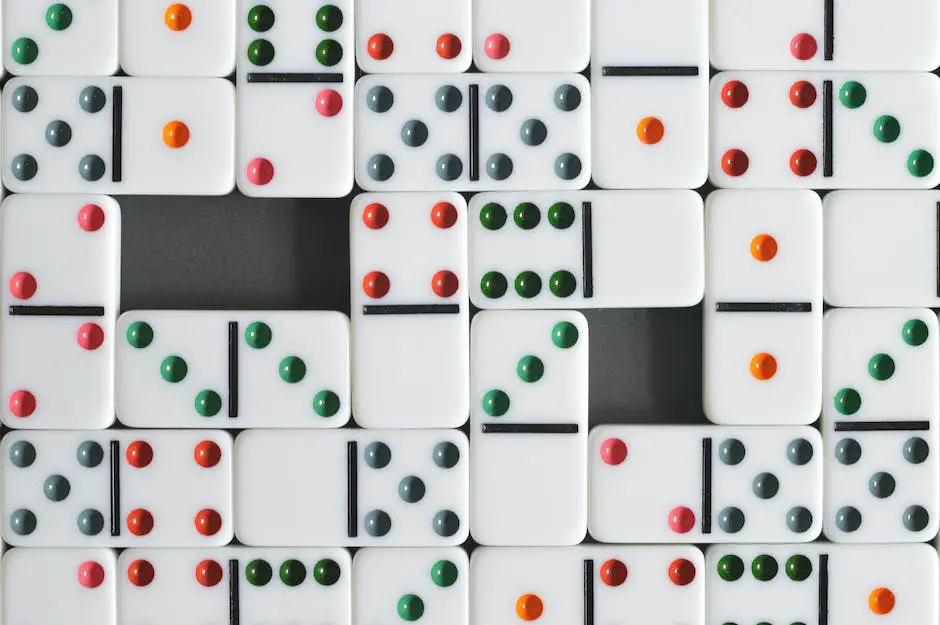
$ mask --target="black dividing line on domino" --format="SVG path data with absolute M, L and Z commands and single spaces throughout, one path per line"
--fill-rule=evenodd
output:
M 812 312 L 812 302 L 718 302 L 715 306 L 715 311 L 720 312 L 735 313 L 746 312 L 769 313 L 807 313 Z
M 583 297 L 587 299 L 592 298 L 594 293 L 593 282 L 593 241 L 592 202 L 582 202 L 582 254 L 583 274 L 582 281 Z
M 936 207 L 936 229 L 937 273 L 937 296 L 940 297 L 940 202 L 937 202 Z
M 248 73 L 246 78 L 248 83 L 340 83 L 344 82 L 344 77 L 342 73 Z
M 701 523 L 702 534 L 711 534 L 712 487 L 712 438 L 707 437 L 702 440 L 702 500 Z
M 823 177 L 832 177 L 834 168 L 833 161 L 834 140 L 833 107 L 833 85 L 831 80 L 826 80 L 823 84 Z
M 834 54 L 834 0 L 824 0 L 824 61 L 832 61 Z
M 479 180 L 479 89 L 478 84 L 469 84 L 469 116 L 470 150 L 469 179 L 474 182 Z
M 362 315 L 410 315 L 433 314 L 458 314 L 460 310 L 459 304 L 417 304 L 415 305 L 364 305 L 362 308 Z
M 559 423 L 555 424 L 549 423 L 484 423 L 481 427 L 481 433 L 506 434 L 576 434 L 580 431 L 578 423 Z
M 233 321 L 228 323 L 228 417 L 233 419 L 238 417 L 238 398 L 239 376 L 238 343 L 238 321 Z
M 687 77 L 699 75 L 699 66 L 604 66 L 601 70 L 602 76 L 607 77 Z
M 8 314 L 16 316 L 69 316 L 92 317 L 102 317 L 105 313 L 104 307 L 98 306 L 36 306 L 10 305 Z
M 594 563 L 593 559 L 585 559 L 583 562 L 583 591 L 584 595 L 583 602 L 583 625 L 594 625 Z
M 837 432 L 867 432 L 890 431 L 927 431 L 931 428 L 928 420 L 911 420 L 909 421 L 876 421 L 860 422 L 836 421 L 833 429 Z
M 347 533 L 348 537 L 353 538 L 357 537 L 358 531 L 358 468 L 357 464 L 358 454 L 358 445 L 356 441 L 347 441 Z
M 240 619 L 239 575 L 239 566 L 237 558 L 228 560 L 228 570 L 229 578 L 228 582 L 229 602 L 229 625 L 239 625 Z
M 828 554 L 819 554 L 819 573 L 818 577 L 819 581 L 818 588 L 818 625 L 828 625 L 828 594 L 829 587 Z
M 120 443 L 116 440 L 111 440 L 109 446 L 110 492 L 110 532 L 112 537 L 119 537 L 121 533 L 120 492 Z
M 112 182 L 122 182 L 122 161 L 123 139 L 123 90 L 121 86 L 115 85 L 112 90 Z

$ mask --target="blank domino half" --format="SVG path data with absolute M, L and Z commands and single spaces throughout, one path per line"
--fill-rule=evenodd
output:
M 321 545 L 421 547 L 459 545 L 468 538 L 469 454 L 467 436 L 457 430 L 247 430 L 237 437 L 235 452 L 235 502 L 236 534 L 241 543 L 257 546 Z M 298 476 L 317 476 L 313 481 L 298 480 Z
M 896 0 L 891 3 L 890 17 L 883 19 L 875 17 L 885 5 L 879 0 L 792 0 L 758 3 L 747 0 L 714 0 L 711 9 L 711 60 L 718 69 L 758 70 L 821 69 L 872 71 L 933 71 L 940 63 L 940 6 L 933 0 Z
M 119 0 L 120 26 L 120 62 L 123 70 L 132 76 L 190 76 L 225 77 L 233 71 L 235 64 L 235 0 L 185 0 L 179 3 L 166 0 Z
M 940 77 L 926 73 L 815 73 L 791 72 L 722 72 L 711 78 L 710 179 L 718 187 L 906 189 L 926 189 L 940 184 L 940 170 L 934 163 L 940 147 L 940 118 L 928 112 L 940 109 Z
M 826 195 L 823 202 L 825 241 L 825 271 L 824 298 L 829 305 L 844 307 L 940 307 L 940 193 L 933 191 L 837 191 Z
M 118 617 L 121 625 L 153 625 L 157 623 L 173 623 L 178 625 L 237 624 L 255 625 L 260 623 L 283 625 L 310 622 L 311 615 L 333 625 L 351 625 L 351 583 L 349 552 L 340 548 L 255 548 L 231 546 L 213 549 L 157 549 L 135 548 L 124 550 L 118 561 Z
M 4 87 L 2 107 L 4 123 L 2 140 L 3 184 L 13 192 L 22 193 L 54 189 L 59 193 L 95 193 L 177 195 L 223 195 L 234 187 L 234 87 L 225 79 L 95 77 L 83 78 L 19 77 L 8 82 Z
M 117 416 L 128 427 L 218 428 L 279 427 L 338 428 L 347 422 L 350 414 L 349 347 L 349 321 L 342 313 L 331 311 L 127 311 L 117 321 L 116 392 Z
M 707 625 L 725 625 L 732 623 L 810 623 L 823 625 L 934 625 L 938 619 L 937 588 L 940 580 L 937 552 L 928 545 L 849 545 L 817 543 L 805 545 L 725 545 L 709 547 L 706 552 L 705 576 Z
M 370 428 L 458 427 L 465 423 L 468 414 L 469 358 L 469 309 L 467 277 L 467 215 L 465 199 L 456 193 L 365 193 L 353 199 L 350 210 L 350 268 L 353 410 L 357 424 Z
M 3 276 L 3 314 L 0 318 L 0 395 L 3 407 L 0 417 L 7 427 L 38 429 L 82 429 L 107 427 L 114 421 L 114 325 L 119 306 L 121 219 L 120 207 L 111 197 L 96 195 L 17 195 L 8 196 L 0 209 L 0 266 Z
M 353 183 L 353 84 L 355 77 L 353 0 L 302 2 L 294 0 L 238 0 L 236 83 L 238 144 L 237 149 L 237 183 L 240 191 L 247 196 L 283 197 L 340 197 L 349 193 Z
M 708 153 L 708 4 L 699 0 L 660 2 L 653 1 L 593 0 L 593 47 L 591 65 L 591 78 L 593 94 L 593 181 L 603 188 L 696 188 L 706 181 Z M 623 23 L 633 23 L 641 18 L 644 26 L 631 29 L 629 36 L 624 36 Z
M 587 520 L 588 340 L 588 322 L 582 314 L 571 311 L 483 311 L 474 316 L 471 328 L 471 523 L 473 538 L 482 545 L 574 545 L 584 538 Z
M 118 579 L 115 554 L 111 549 L 101 548 L 59 549 L 17 548 L 6 552 L 2 562 L 2 589 L 3 603 L 0 617 L 4 623 L 11 625 L 26 625 L 36 623 L 69 623 L 75 625 L 114 625 L 118 624 L 116 590 Z
M 811 191 L 716 190 L 709 195 L 706 205 L 706 289 L 704 313 L 703 409 L 711 422 L 723 424 L 758 425 L 812 424 L 820 415 L 822 373 L 822 214 L 820 197 Z
M 149 546 L 168 547 L 201 546 L 212 547 L 227 544 L 233 536 L 232 511 L 232 437 L 223 431 L 131 430 L 90 431 L 16 431 L 4 436 L 0 449 L 2 463 L 2 532 L 5 542 L 21 547 Z
M 701 301 L 704 285 L 704 247 L 702 199 L 694 191 L 654 191 L 614 191 L 482 193 L 474 196 L 469 205 L 470 297 L 476 306 L 487 309 L 540 308 L 676 307 L 693 306 Z
M 702 551 L 690 545 L 648 546 L 593 545 L 557 548 L 513 548 L 481 547 L 474 550 L 471 559 L 470 625 L 514 625 L 522 621 L 534 621 L 547 625 L 600 625 L 604 623 L 642 623 L 652 625 L 703 625 L 705 613 L 706 573 Z
M 667 542 L 703 543 L 748 542 L 809 542 L 818 537 L 822 526 L 823 494 L 823 452 L 819 431 L 807 426 L 772 427 L 766 426 L 595 426 L 589 437 L 589 497 L 588 530 L 597 541 L 646 543 Z
M 356 144 L 355 171 L 357 183 L 367 191 L 454 191 L 576 189 L 585 187 L 591 178 L 591 99 L 589 82 L 579 74 L 550 73 L 478 74 L 448 74 L 374 75 L 362 77 L 356 84 Z

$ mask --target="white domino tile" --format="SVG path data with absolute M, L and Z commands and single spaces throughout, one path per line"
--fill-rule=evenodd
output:
M 369 75 L 356 82 L 356 180 L 366 191 L 457 191 L 579 189 L 587 185 L 591 175 L 591 99 L 589 82 L 579 74 L 553 73 L 477 74 Z
M 477 307 L 497 309 L 684 307 L 700 303 L 704 287 L 704 232 L 701 196 L 691 191 L 662 190 L 658 191 L 598 191 L 566 192 L 562 191 L 483 193 L 475 195 L 469 205 L 470 298 Z
M 214 428 L 227 427 L 302 427 L 319 428 L 340 427 L 348 421 L 350 413 L 349 348 L 349 320 L 341 313 L 329 311 L 149 311 L 124 312 L 117 323 L 116 392 L 117 416 L 124 425 L 134 427 Z
M 710 194 L 706 203 L 706 291 L 704 313 L 703 362 L 704 412 L 711 421 L 720 424 L 765 425 L 810 424 L 819 418 L 821 401 L 823 244 L 821 201 L 813 191 L 717 190 Z
M 574 311 L 481 311 L 474 317 L 471 329 L 471 532 L 477 543 L 491 545 L 574 545 L 584 539 L 587 520 L 588 337 L 587 319 Z
M 224 195 L 234 188 L 235 100 L 233 84 L 223 79 L 98 77 L 18 77 L 6 83 L 2 98 L 3 129 L 1 154 L 3 170 L 2 179 L 5 186 L 16 193 L 42 192 L 183 195 Z
M 593 427 L 589 439 L 589 494 L 588 529 L 591 536 L 600 542 L 669 543 L 809 542 L 818 537 L 822 526 L 823 492 L 823 451 L 819 431 L 807 426 L 771 427 L 735 426 L 613 425 Z
M 96 195 L 14 195 L 7 198 L 0 209 L 0 269 L 3 275 L 3 315 L 0 319 L 0 396 L 3 400 L 0 418 L 7 427 L 38 429 L 79 429 L 108 427 L 114 421 L 114 325 L 119 305 L 121 220 L 120 206 L 110 197 Z
M 269 430 L 247 430 L 238 436 L 235 448 L 235 505 L 236 535 L 241 543 L 256 546 L 323 545 L 412 547 L 460 545 L 468 538 L 469 451 L 466 435 L 456 430 Z
M 3 538 L 7 543 L 22 547 L 148 546 L 152 547 L 219 546 L 227 544 L 233 536 L 232 493 L 232 437 L 223 431 L 131 430 L 101 431 L 15 431 L 5 436 L 0 447 L 2 462 L 0 501 Z
M 713 185 L 732 188 L 897 189 L 926 189 L 940 184 L 940 170 L 934 162 L 940 148 L 940 118 L 928 112 L 940 108 L 940 78 L 929 73 L 771 72 L 728 72 L 717 73 L 711 80 L 709 174 Z
M 487 547 L 477 548 L 471 556 L 471 625 L 512 625 L 525 620 L 553 625 L 636 622 L 654 625 L 703 625 L 705 621 L 706 574 L 703 553 L 692 545 L 636 546 L 591 544 L 573 547 L 551 548 L 509 548 Z

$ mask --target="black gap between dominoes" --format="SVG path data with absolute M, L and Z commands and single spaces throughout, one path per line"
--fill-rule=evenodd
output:
M 818 607 L 818 625 L 828 625 L 828 591 L 829 587 L 828 570 L 828 554 L 819 554 L 819 561 Z
M 120 492 L 120 443 L 116 440 L 111 440 L 109 444 L 110 493 L 110 532 L 112 537 L 119 537 L 121 533 Z
M 602 76 L 607 77 L 691 77 L 699 75 L 699 66 L 604 66 L 601 70 Z
M 593 282 L 593 241 L 592 202 L 582 202 L 582 258 L 583 270 L 582 283 L 583 297 L 587 299 L 592 298 L 594 293 Z
M 232 419 L 237 418 L 238 414 L 238 398 L 239 376 L 238 347 L 238 321 L 233 321 L 228 323 L 228 417 Z
M 833 429 L 837 432 L 866 432 L 889 431 L 927 431 L 931 428 L 928 420 L 910 420 L 908 421 L 876 421 L 860 422 L 836 421 Z
M 833 145 L 834 138 L 833 109 L 833 85 L 831 80 L 826 80 L 823 84 L 823 177 L 832 177 L 834 168 Z
M 832 61 L 834 56 L 834 0 L 824 0 L 824 61 Z
M 469 179 L 474 182 L 479 180 L 479 86 L 476 84 L 469 84 L 469 116 L 470 150 Z
M 229 625 L 239 625 L 240 619 L 239 575 L 239 564 L 237 559 L 229 559 L 228 564 L 228 570 L 229 578 L 228 582 L 229 602 Z
M 560 423 L 556 424 L 548 423 L 484 423 L 481 427 L 481 433 L 506 434 L 577 434 L 580 426 L 576 423 Z
M 712 486 L 712 438 L 707 437 L 702 440 L 702 500 L 701 523 L 702 534 L 711 534 Z
M 248 73 L 246 78 L 248 83 L 281 83 L 288 84 L 311 83 L 341 83 L 345 81 L 342 73 Z
M 583 563 L 583 591 L 584 595 L 583 606 L 583 625 L 594 625 L 594 563 L 593 559 L 585 559 Z
M 10 315 L 19 316 L 69 316 L 92 317 L 102 317 L 105 313 L 104 307 L 98 306 L 37 306 L 11 305 L 8 310 Z
M 348 537 L 353 538 L 357 537 L 358 529 L 358 468 L 357 464 L 358 452 L 358 445 L 356 441 L 347 441 L 347 533 Z
M 362 315 L 408 315 L 415 314 L 419 315 L 424 314 L 459 314 L 460 308 L 458 304 L 416 304 L 412 305 L 366 305 L 362 306 Z
M 115 85 L 112 90 L 112 182 L 122 182 L 123 127 L 123 90 L 121 86 Z
M 733 313 L 747 312 L 770 313 L 807 313 L 812 312 L 812 302 L 718 302 L 715 306 L 715 311 Z

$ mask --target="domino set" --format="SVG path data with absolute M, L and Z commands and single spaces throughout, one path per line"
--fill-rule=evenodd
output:
M 872 0 L 447 0 L 73 0 L 37 5 L 27 0 L 0 0 L 4 80 L 0 94 L 0 178 L 10 195 L 0 203 L 0 270 L 6 283 L 0 326 L 0 549 L 0 625 L 69 621 L 82 625 L 381 625 L 401 621 L 432 625 L 594 625 L 641 622 L 692 625 L 936 625 L 940 617 L 940 191 L 940 116 L 940 0 Z M 121 299 L 122 202 L 111 195 L 225 195 L 235 190 L 248 197 L 341 198 L 348 215 L 349 314 L 330 310 L 126 310 Z M 688 308 L 701 306 L 702 424 L 607 422 L 591 419 L 597 355 L 611 350 L 591 327 L 593 310 Z

